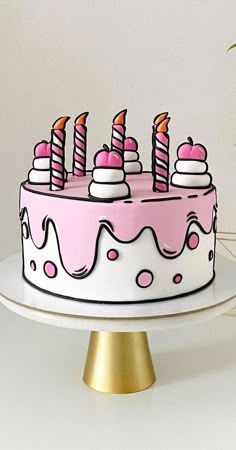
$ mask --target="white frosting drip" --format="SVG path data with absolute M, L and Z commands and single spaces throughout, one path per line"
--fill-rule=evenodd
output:
M 123 197 L 125 197 L 129 195 L 129 187 L 125 182 L 121 183 L 113 184 L 104 184 L 92 182 L 89 187 L 89 192 L 91 196 L 102 199 L 117 199 Z
M 128 161 L 124 163 L 124 168 L 126 173 L 141 173 L 142 171 L 142 165 L 140 161 Z
M 36 169 L 41 169 L 45 170 L 46 169 L 50 169 L 50 157 L 36 157 L 33 161 L 33 168 Z
M 123 169 L 113 168 L 98 168 L 100 167 L 93 169 L 93 180 L 98 183 L 114 182 L 118 182 L 118 183 L 123 181 L 125 177 L 125 174 Z
M 178 159 L 175 165 L 175 167 L 177 172 L 184 173 L 198 173 L 203 174 L 207 172 L 207 170 L 208 166 L 207 166 L 206 162 L 202 161 L 190 160 L 184 160 Z
M 137 161 L 139 159 L 139 155 L 138 152 L 134 151 L 126 151 L 128 150 L 124 151 L 124 161 Z
M 208 187 L 211 183 L 211 177 L 208 173 L 202 174 L 187 174 L 179 173 L 175 172 L 172 176 L 172 184 L 173 184 L 180 187 L 190 187 L 188 188 L 194 187 L 198 188 L 199 187 Z

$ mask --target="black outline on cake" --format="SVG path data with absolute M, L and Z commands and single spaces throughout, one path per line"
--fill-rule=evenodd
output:
M 36 271 L 37 267 L 35 260 L 31 260 L 30 263 L 30 268 L 34 271 Z M 31 266 L 33 263 L 34 267 L 34 268 Z
M 211 279 L 204 285 L 199 288 L 195 289 L 191 291 L 176 295 L 168 297 L 153 299 L 147 299 L 139 301 L 122 301 L 118 304 L 128 304 L 147 303 L 153 303 L 159 301 L 165 301 L 171 299 L 179 298 L 184 297 L 191 294 L 196 293 L 201 291 L 210 285 L 213 281 L 215 277 L 215 256 L 216 240 L 216 236 L 214 233 L 214 240 L 213 263 L 213 275 Z M 45 289 L 41 288 L 28 280 L 24 273 L 24 252 L 23 241 L 22 244 L 22 275 L 24 280 L 31 286 L 35 288 L 41 292 L 46 293 L 55 297 L 64 298 L 70 300 L 77 301 L 81 301 L 86 303 L 111 304 L 117 304 L 117 302 L 113 301 L 109 301 L 88 299 L 84 299 L 62 295 L 60 294 L 54 293 Z M 28 215 L 27 207 L 20 210 L 21 220 L 22 220 L 26 210 Z M 216 208 L 218 207 L 216 203 L 213 208 L 214 219 L 217 214 Z M 61 259 L 60 247 L 58 245 L 59 258 Z M 33 244 L 34 242 L 31 235 L 30 224 L 29 225 L 30 234 Z M 105 227 L 109 233 L 111 231 Z M 208 234 L 212 232 L 212 226 L 211 229 Z M 55 239 L 58 239 L 57 234 Z M 61 260 L 62 267 L 64 267 Z M 99 230 L 101 233 L 101 228 Z M 69 275 L 69 273 L 65 270 Z
M 101 233 L 104 228 L 116 242 L 123 244 L 128 244 L 136 241 L 146 229 L 151 230 L 156 247 L 157 250 L 161 256 L 167 259 L 174 259 L 180 256 L 184 250 L 185 246 L 187 246 L 187 242 L 189 235 L 189 230 L 192 224 L 195 224 L 200 229 L 202 233 L 208 235 L 213 231 L 216 240 L 216 236 L 213 229 L 213 221 L 215 220 L 216 212 L 216 203 L 212 210 L 212 216 L 211 227 L 208 233 L 205 231 L 200 223 L 193 219 L 189 224 L 187 228 L 185 238 L 180 252 L 166 256 L 159 246 L 155 231 L 151 227 L 147 226 L 143 227 L 136 236 L 132 239 L 127 241 L 123 241 L 117 238 L 112 231 L 110 227 L 105 223 L 100 225 L 96 239 L 94 256 L 93 263 L 90 269 L 86 269 L 82 271 L 83 268 L 75 271 L 71 274 L 65 267 L 63 262 L 57 230 L 56 226 L 54 222 L 51 218 L 44 218 L 43 223 L 45 230 L 45 234 L 44 239 L 41 246 L 37 246 L 34 241 L 32 236 L 29 217 L 28 211 L 26 207 L 22 208 L 21 216 L 23 220 L 25 214 L 27 214 L 29 233 L 31 240 L 35 247 L 39 250 L 43 249 L 47 245 L 48 237 L 49 224 L 51 224 L 54 230 L 57 243 L 59 259 L 62 267 L 68 275 L 73 278 L 82 279 L 90 275 L 94 269 L 96 265 L 98 253 L 98 245 Z M 24 278 L 26 278 L 24 275 L 24 268 L 23 245 L 23 236 L 22 238 L 22 246 L 23 268 L 23 274 Z M 215 255 L 215 248 L 214 253 Z
M 24 239 L 28 239 L 30 234 L 29 233 L 29 228 L 27 223 L 25 222 L 22 223 L 21 231 Z M 24 230 L 26 231 L 26 235 L 24 235 Z

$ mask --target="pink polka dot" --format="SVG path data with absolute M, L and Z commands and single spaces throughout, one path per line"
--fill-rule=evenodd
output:
M 197 248 L 199 243 L 199 235 L 197 233 L 193 232 L 188 236 L 187 242 L 188 248 L 192 250 Z
M 30 262 L 30 266 L 33 271 L 37 270 L 36 269 L 36 264 L 34 260 L 31 260 Z
M 173 281 L 175 284 L 179 284 L 182 280 L 182 278 L 183 278 L 181 274 L 177 274 L 173 277 Z
M 56 277 L 57 273 L 57 268 L 55 264 L 51 261 L 46 261 L 44 265 L 44 273 L 45 273 L 47 277 L 52 278 Z
M 139 273 L 136 278 L 136 282 L 138 286 L 142 288 L 146 288 L 150 286 L 152 283 L 154 278 L 152 272 L 148 270 L 144 270 L 140 272 Z
M 107 253 L 107 258 L 112 261 L 116 260 L 119 256 L 119 254 L 117 250 L 115 249 L 110 249 Z

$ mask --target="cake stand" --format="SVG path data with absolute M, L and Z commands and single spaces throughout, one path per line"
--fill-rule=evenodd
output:
M 128 393 L 140 391 L 151 386 L 156 380 L 147 338 L 147 331 L 158 330 L 190 324 L 213 318 L 230 310 L 236 303 L 236 265 L 227 258 L 217 254 L 216 261 L 216 271 L 217 275 L 213 283 L 206 288 L 194 294 L 175 299 L 151 303 L 125 304 L 104 304 L 90 303 L 67 299 L 43 293 L 32 287 L 23 280 L 21 273 L 21 256 L 17 254 L 5 260 L 0 263 L 0 301 L 8 308 L 18 314 L 33 320 L 56 326 L 91 331 L 90 339 L 83 377 L 84 382 L 90 387 L 101 392 L 112 393 Z

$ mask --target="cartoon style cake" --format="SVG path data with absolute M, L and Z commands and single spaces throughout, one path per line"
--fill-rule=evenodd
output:
M 137 141 L 133 138 L 126 138 L 126 109 L 113 117 L 111 147 L 105 146 L 95 154 L 93 171 L 86 170 L 87 138 L 87 113 L 80 114 L 74 121 L 74 144 L 72 170 L 68 175 L 65 169 L 65 152 L 67 116 L 60 118 L 53 124 L 50 143 L 42 141 L 35 146 L 33 166 L 28 175 L 28 180 L 22 183 L 20 190 L 20 215 L 22 234 L 23 275 L 26 281 L 39 289 L 56 295 L 84 301 L 130 303 L 162 300 L 181 296 L 198 290 L 208 285 L 214 277 L 217 202 L 215 188 L 208 170 L 206 148 L 200 144 L 193 144 L 192 138 L 178 147 L 174 173 L 169 177 L 169 113 L 162 113 L 154 118 L 152 133 L 152 169 L 144 173 L 139 157 Z

